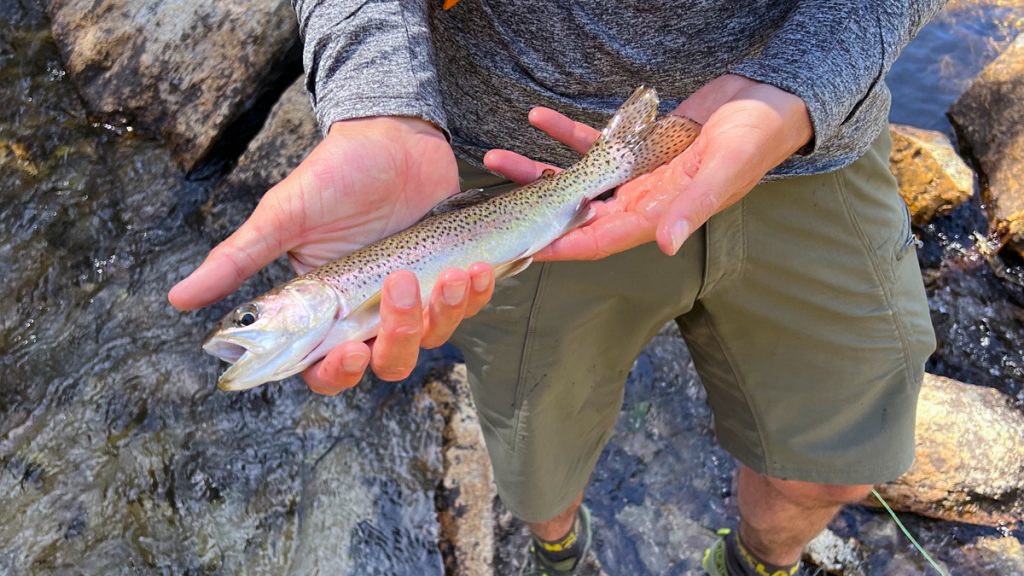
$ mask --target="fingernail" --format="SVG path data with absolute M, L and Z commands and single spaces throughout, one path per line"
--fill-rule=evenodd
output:
M 350 354 L 343 357 L 342 361 L 342 365 L 345 371 L 349 373 L 360 372 L 363 370 L 368 360 L 367 356 L 363 354 Z
M 442 290 L 442 297 L 444 302 L 450 306 L 456 306 L 464 299 L 467 286 L 465 282 L 449 283 L 445 285 Z
M 472 276 L 472 282 L 473 290 L 477 292 L 483 292 L 487 290 L 489 282 L 489 275 L 484 273 L 480 273 Z
M 685 220 L 682 219 L 673 224 L 670 230 L 670 235 L 673 248 L 673 254 L 677 253 L 686 239 L 687 239 L 690 233 L 690 224 Z
M 389 289 L 389 293 L 393 302 L 397 307 L 407 309 L 412 308 L 415 304 L 417 295 L 418 287 L 417 283 L 409 281 L 397 280 L 390 284 Z

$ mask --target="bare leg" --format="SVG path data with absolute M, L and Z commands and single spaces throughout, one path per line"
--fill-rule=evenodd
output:
M 555 541 L 565 536 L 570 531 L 578 509 L 582 502 L 583 498 L 582 490 L 579 495 L 568 508 L 553 518 L 547 521 L 539 523 L 526 523 L 530 529 L 537 538 L 547 541 Z
M 871 485 L 830 485 L 778 479 L 763 475 L 741 465 L 739 475 L 740 537 L 744 546 L 762 560 L 779 565 L 791 565 L 800 560 L 803 549 L 819 532 L 823 530 L 844 504 L 860 501 L 871 491 Z

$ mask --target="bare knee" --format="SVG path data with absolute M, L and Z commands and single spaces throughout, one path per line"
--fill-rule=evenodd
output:
M 764 478 L 773 489 L 786 499 L 807 504 L 816 504 L 822 506 L 837 506 L 862 501 L 871 491 L 872 485 L 854 484 L 850 485 L 838 484 L 821 484 L 799 481 L 778 479 L 765 476 Z

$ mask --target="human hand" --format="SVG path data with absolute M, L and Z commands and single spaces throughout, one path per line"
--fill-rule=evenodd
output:
M 689 117 L 705 125 L 691 146 L 668 164 L 618 187 L 612 199 L 592 202 L 595 215 L 587 224 L 568 233 L 534 256 L 535 260 L 589 260 L 602 258 L 654 240 L 665 254 L 674 255 L 687 237 L 713 215 L 740 200 L 772 169 L 806 144 L 814 133 L 805 104 L 799 97 L 777 88 L 735 75 L 725 75 L 714 80 L 680 104 L 672 113 Z M 600 132 L 547 108 L 534 108 L 529 115 L 531 124 L 582 154 L 586 152 Z M 551 167 L 508 151 L 492 150 L 483 159 L 488 168 L 518 182 L 529 182 Z
M 300 274 L 412 225 L 443 198 L 458 190 L 458 174 L 453 152 L 441 132 L 425 121 L 412 118 L 380 117 L 337 122 L 325 138 L 287 178 L 266 192 L 253 213 L 239 229 L 211 251 L 199 268 L 169 291 L 169 301 L 180 310 L 191 310 L 217 301 L 239 288 L 242 282 L 286 251 L 295 270 Z M 420 345 L 428 347 L 442 345 L 463 318 L 478 311 L 487 301 L 493 288 L 493 270 L 483 263 L 465 270 L 448 270 L 437 282 L 427 311 L 420 306 L 419 285 L 409 272 L 395 272 L 385 281 L 379 334 L 372 343 L 344 342 L 302 374 L 312 390 L 331 394 L 356 384 L 369 364 L 385 380 L 404 379 L 415 365 Z

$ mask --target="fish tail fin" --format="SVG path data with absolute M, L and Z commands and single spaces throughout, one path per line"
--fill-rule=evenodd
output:
M 701 125 L 686 116 L 670 115 L 657 118 L 659 99 L 654 89 L 642 85 L 623 104 L 611 118 L 587 155 L 608 153 L 619 166 L 627 167 L 627 180 L 648 172 L 669 161 L 688 147 L 700 132 Z

